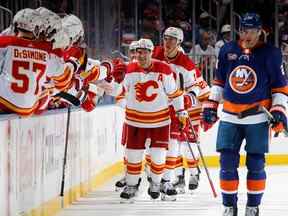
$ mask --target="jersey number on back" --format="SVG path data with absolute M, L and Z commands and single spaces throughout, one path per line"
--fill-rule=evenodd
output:
M 38 95 L 40 89 L 39 84 L 39 82 L 41 78 L 44 74 L 46 67 L 46 65 L 39 63 L 33 62 L 32 66 L 32 70 L 30 67 L 30 63 L 29 62 L 21 61 L 14 60 L 12 64 L 12 75 L 15 80 L 15 81 L 11 83 L 11 88 L 15 93 L 19 93 L 26 94 L 29 89 L 29 76 L 26 74 L 31 71 L 36 74 L 36 87 L 34 93 L 36 95 Z

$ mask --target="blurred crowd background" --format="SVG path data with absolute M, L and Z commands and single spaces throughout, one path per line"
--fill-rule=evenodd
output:
M 155 45 L 161 43 L 161 36 L 165 28 L 170 26 L 174 26 L 182 28 L 184 32 L 184 41 L 182 45 L 183 51 L 190 55 L 194 61 L 202 71 L 204 77 L 209 83 L 213 76 L 213 72 L 215 68 L 216 59 L 219 49 L 224 42 L 237 38 L 240 16 L 246 12 L 257 12 L 262 18 L 264 31 L 263 32 L 262 39 L 281 48 L 283 52 L 286 67 L 288 70 L 288 0 L 179 0 L 88 0 L 19 0 L 3 1 L 0 5 L 9 8 L 14 13 L 20 9 L 28 7 L 35 8 L 42 6 L 46 7 L 60 14 L 66 14 L 73 13 L 80 17 L 84 24 L 86 41 L 88 49 L 88 55 L 92 57 L 101 59 L 121 53 L 126 56 L 128 47 L 131 41 L 139 39 L 141 37 L 152 39 Z M 1 9 L 0 16 L 0 25 L 2 30 L 10 24 L 11 18 L 7 12 Z

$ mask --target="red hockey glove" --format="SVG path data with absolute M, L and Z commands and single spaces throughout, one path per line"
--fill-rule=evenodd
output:
M 81 108 L 83 108 L 86 112 L 90 112 L 95 109 L 96 105 L 97 88 L 95 85 L 90 83 L 88 88 L 86 87 L 87 88 L 83 91 L 85 92 L 84 95 L 85 95 L 83 99 L 82 98 Z
M 218 104 L 220 104 L 216 101 L 211 100 L 207 100 L 207 101 L 203 103 L 202 110 L 202 114 L 201 127 L 202 127 L 204 131 L 206 131 L 212 127 L 214 123 L 218 120 L 217 112 Z
M 126 64 L 124 63 L 122 59 L 114 59 L 112 63 L 113 63 L 113 67 L 112 76 L 115 82 L 120 83 L 124 80 L 125 76 L 125 75 L 127 68 Z

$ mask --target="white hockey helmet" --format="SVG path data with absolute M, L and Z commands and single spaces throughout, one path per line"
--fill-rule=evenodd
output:
M 182 43 L 184 38 L 184 35 L 182 29 L 175 27 L 168 27 L 164 32 L 163 36 L 164 34 L 164 36 L 168 36 L 176 38 L 179 42 L 180 43 Z
M 135 49 L 146 49 L 152 52 L 154 48 L 153 42 L 149 39 L 143 39 L 143 38 L 139 40 L 138 43 L 139 43 L 137 48 Z
M 64 29 L 67 33 L 70 39 L 70 43 L 72 44 L 80 40 L 84 40 L 84 30 L 83 25 L 80 19 L 76 16 L 72 14 L 71 15 L 65 16 L 62 20 L 62 25 Z
M 22 30 L 33 33 L 33 35 L 37 38 L 38 38 L 41 31 L 43 31 L 44 28 L 43 21 L 41 17 L 40 13 L 30 8 L 26 8 L 17 12 L 13 18 L 13 25 L 14 31 Z
M 61 48 L 65 49 L 69 47 L 70 45 L 70 39 L 67 33 L 62 29 L 63 30 L 61 30 L 57 32 L 52 36 L 51 40 L 53 40 L 53 49 Z
M 129 51 L 136 50 L 139 46 L 139 41 L 132 41 L 129 46 Z
M 228 24 L 224 24 L 226 25 L 223 25 L 221 29 L 221 33 L 231 32 L 231 26 Z
M 60 16 L 46 8 L 42 7 L 40 7 L 36 9 L 40 14 L 44 22 L 45 32 L 45 36 L 46 36 L 48 40 L 52 40 L 54 35 L 62 29 L 62 25 Z

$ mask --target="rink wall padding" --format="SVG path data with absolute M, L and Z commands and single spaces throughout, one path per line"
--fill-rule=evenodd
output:
M 106 183 L 114 176 L 120 174 L 123 170 L 122 160 L 123 156 L 123 151 L 120 141 L 124 116 L 123 110 L 114 106 L 101 106 L 89 114 L 82 111 L 72 111 L 68 138 L 68 149 L 65 184 L 65 194 L 63 199 L 59 196 L 60 192 L 67 116 L 67 110 L 53 111 L 41 116 L 20 119 L 12 115 L 0 117 L 0 216 L 53 216 L 60 210 L 82 196 Z M 267 164 L 288 164 L 288 138 L 281 136 L 272 140 L 270 147 L 271 154 L 267 158 Z M 215 151 L 216 125 L 207 134 L 201 134 L 201 147 L 208 166 L 219 166 L 219 157 Z M 242 164 L 245 159 L 241 157 Z

